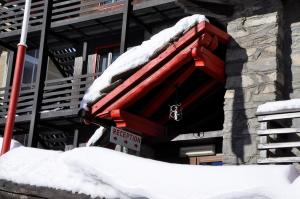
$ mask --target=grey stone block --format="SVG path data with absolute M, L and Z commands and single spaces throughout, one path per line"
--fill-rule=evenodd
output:
M 277 97 L 277 94 L 275 93 L 266 93 L 264 94 L 254 95 L 252 98 L 253 101 L 256 102 L 265 102 L 276 101 Z
M 252 164 L 256 164 L 257 162 L 257 156 L 253 155 L 254 156 L 248 156 L 244 157 L 244 161 L 241 160 L 241 159 L 234 155 L 230 155 L 224 154 L 223 163 L 226 165 L 235 165 Z
M 245 136 L 229 138 L 223 139 L 223 153 L 225 157 L 236 157 L 239 162 L 243 164 L 247 164 L 256 163 L 251 160 L 256 157 L 258 152 L 257 153 L 257 148 L 256 135 L 245 135 Z M 226 161 L 227 163 L 231 163 L 229 162 Z M 232 163 L 234 164 L 234 162 L 230 162 Z

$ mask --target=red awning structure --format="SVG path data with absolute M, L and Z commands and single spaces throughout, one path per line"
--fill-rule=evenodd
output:
M 207 22 L 201 22 L 185 33 L 175 42 L 171 44 L 162 52 L 142 67 L 122 83 L 92 105 L 90 111 L 85 119 L 88 121 L 92 121 L 98 118 L 112 121 L 116 126 L 144 136 L 161 136 L 165 134 L 167 124 L 169 120 L 169 106 L 172 99 L 176 94 L 178 88 L 183 86 L 184 90 L 180 96 L 181 107 L 183 110 L 189 107 L 202 97 L 216 88 L 219 84 L 223 84 L 225 79 L 224 74 L 224 61 L 215 53 L 220 46 L 226 44 L 229 40 L 229 35 Z

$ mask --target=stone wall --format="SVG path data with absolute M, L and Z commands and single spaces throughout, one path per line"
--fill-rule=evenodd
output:
M 232 36 L 232 40 L 228 46 L 226 56 L 226 73 L 227 77 L 225 98 L 224 105 L 224 115 L 223 144 L 224 164 L 249 164 L 256 163 L 257 155 L 257 140 L 256 131 L 259 127 L 255 113 L 258 105 L 268 101 L 272 101 L 282 99 L 282 94 L 284 82 L 283 66 L 280 59 L 281 49 L 279 36 L 280 30 L 282 7 L 280 1 L 275 0 L 273 1 L 252 1 L 241 6 L 239 10 L 228 23 L 227 29 L 228 33 Z

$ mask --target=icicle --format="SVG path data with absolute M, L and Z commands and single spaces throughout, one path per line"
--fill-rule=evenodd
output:
M 88 141 L 86 145 L 88 147 L 93 146 L 102 136 L 105 130 L 105 128 L 101 126 L 101 127 L 97 129 Z

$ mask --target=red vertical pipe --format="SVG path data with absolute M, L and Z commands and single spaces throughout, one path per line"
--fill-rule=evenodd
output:
M 1 155 L 7 152 L 10 148 L 11 141 L 13 132 L 15 117 L 17 103 L 20 90 L 21 82 L 22 75 L 25 57 L 26 49 L 26 45 L 20 44 L 18 46 L 16 61 L 14 75 L 13 82 L 10 99 L 5 128 L 4 133 L 3 143 L 2 144 Z

